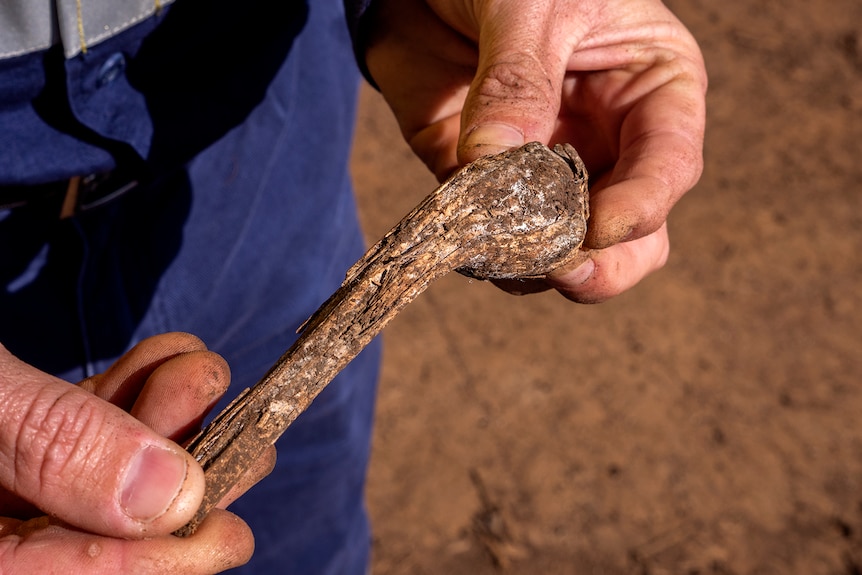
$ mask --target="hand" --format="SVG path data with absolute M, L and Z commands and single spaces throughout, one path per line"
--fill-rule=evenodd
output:
M 485 154 L 496 153 L 532 140 L 547 143 L 569 142 L 576 147 L 589 169 L 591 181 L 591 216 L 584 248 L 589 249 L 578 268 L 558 271 L 541 286 L 519 285 L 517 292 L 553 287 L 574 301 L 598 302 L 620 293 L 665 264 L 669 248 L 666 219 L 674 203 L 697 182 L 701 172 L 705 106 L 706 75 L 700 51 L 687 30 L 658 0 L 540 0 L 528 2 L 497 0 L 381 0 L 367 24 L 366 66 L 394 113 L 410 146 L 442 180 L 454 169 Z
M 177 444 L 192 437 L 203 417 L 227 388 L 230 374 L 226 363 L 192 335 L 173 333 L 147 339 L 118 360 L 108 371 L 73 386 L 22 363 L 0 345 L 0 517 L 0 570 L 4 573 L 86 574 L 145 573 L 213 574 L 247 562 L 254 548 L 250 529 L 237 517 L 221 509 L 212 512 L 193 536 L 183 539 L 170 534 L 189 520 L 203 498 L 204 478 L 200 465 Z M 272 467 L 273 452 L 244 484 L 249 487 Z M 224 507 L 241 493 L 235 491 L 222 503 Z

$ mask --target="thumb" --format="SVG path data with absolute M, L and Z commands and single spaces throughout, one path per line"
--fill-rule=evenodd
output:
M 180 527 L 192 516 L 202 500 L 204 485 L 203 472 L 194 459 L 176 444 L 162 437 L 117 407 L 77 387 L 42 372 L 20 361 L 0 345 L 0 485 L 37 506 L 42 511 L 77 527 L 100 534 L 131 538 L 169 533 Z
M 541 0 L 536 2 L 487 2 L 479 15 L 479 57 L 476 75 L 469 89 L 462 114 L 458 157 L 459 163 L 464 164 L 484 155 L 498 153 L 531 141 L 549 142 L 559 112 L 562 87 L 567 61 L 565 55 L 572 40 L 558 36 L 560 14 L 555 14 L 554 0 Z

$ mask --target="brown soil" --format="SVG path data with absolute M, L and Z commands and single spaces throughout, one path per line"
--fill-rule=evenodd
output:
M 624 295 L 598 306 L 576 306 L 551 293 L 514 298 L 486 284 L 451 275 L 435 284 L 387 327 L 385 359 L 368 495 L 375 530 L 374 575 L 559 574 L 751 574 L 850 575 L 862 573 L 862 137 L 862 2 L 847 0 L 820 3 L 797 0 L 675 0 L 668 3 L 700 40 L 711 76 L 705 176 L 671 214 L 672 256 L 667 266 Z M 364 91 L 354 167 L 368 239 L 379 237 L 437 183 L 410 153 L 377 93 Z

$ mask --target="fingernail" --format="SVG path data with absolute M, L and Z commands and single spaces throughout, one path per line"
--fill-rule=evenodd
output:
M 126 514 L 137 521 L 149 522 L 164 514 L 178 495 L 186 478 L 187 466 L 186 458 L 182 455 L 156 446 L 146 446 L 133 458 L 126 473 L 120 496 L 120 502 Z
M 465 146 L 470 147 L 493 147 L 498 148 L 502 151 L 512 148 L 522 146 L 525 142 L 523 133 L 512 126 L 504 124 L 493 123 L 480 125 L 468 135 L 465 141 Z
M 595 262 L 591 259 L 587 259 L 585 262 L 570 272 L 564 275 L 562 279 L 565 283 L 572 285 L 580 285 L 586 282 L 592 275 L 595 269 Z

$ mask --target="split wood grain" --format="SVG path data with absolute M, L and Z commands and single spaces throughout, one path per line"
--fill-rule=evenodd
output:
M 195 517 L 175 534 L 189 536 L 259 456 L 272 445 L 332 379 L 352 360 L 404 306 L 417 297 L 432 281 L 454 270 L 477 279 L 539 278 L 571 261 L 577 254 L 585 236 L 588 213 L 587 173 L 583 163 L 571 145 L 557 145 L 554 150 L 535 142 L 507 152 L 482 158 L 457 171 L 394 227 L 349 270 L 342 285 L 300 329 L 300 337 L 254 387 L 245 390 L 187 446 L 205 470 L 206 484 L 205 498 Z

